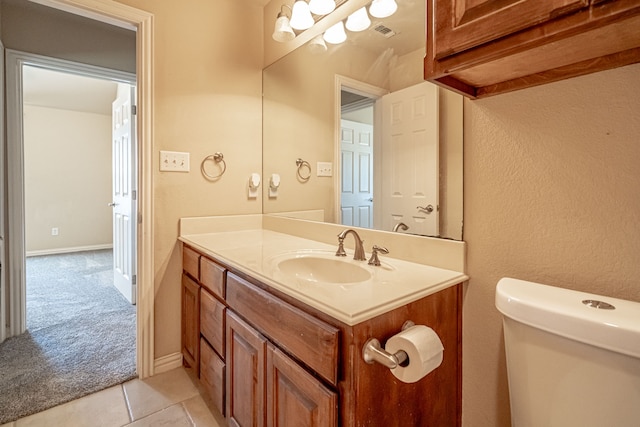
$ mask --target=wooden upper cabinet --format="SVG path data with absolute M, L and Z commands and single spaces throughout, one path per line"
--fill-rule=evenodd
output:
M 433 2 L 436 19 L 435 43 L 436 47 L 435 57 L 439 58 L 447 56 L 530 27 L 588 6 L 590 0 L 443 0 L 437 0 Z
M 424 79 L 472 98 L 481 98 L 640 62 L 640 0 L 427 0 L 427 33 Z

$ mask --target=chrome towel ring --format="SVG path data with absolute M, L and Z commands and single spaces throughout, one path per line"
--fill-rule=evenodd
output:
M 209 180 L 216 180 L 220 178 L 224 174 L 226 170 L 226 162 L 224 161 L 224 157 L 221 152 L 217 152 L 212 155 L 205 157 L 201 164 L 201 171 L 204 176 Z M 217 175 L 210 175 L 206 170 L 205 165 L 208 160 L 215 162 L 218 166 L 221 162 L 221 172 Z
M 312 172 L 310 164 L 306 161 L 301 159 L 302 158 L 298 158 L 296 161 L 297 169 L 297 175 L 300 180 L 304 182 L 306 182 L 310 179 Z M 308 171 L 305 175 L 303 169 L 303 168 L 307 167 Z

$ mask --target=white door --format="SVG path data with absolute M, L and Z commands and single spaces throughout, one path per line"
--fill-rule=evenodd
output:
M 373 227 L 373 126 L 371 125 L 342 119 L 341 124 L 341 223 L 344 225 L 369 228 Z
M 125 84 L 118 84 L 118 98 L 113 102 L 112 113 L 112 134 L 113 150 L 112 154 L 113 178 L 113 199 L 111 204 L 113 208 L 113 255 L 114 285 L 132 304 L 136 304 L 136 228 L 137 224 L 136 183 L 135 164 L 136 166 L 135 117 L 133 111 L 135 103 L 135 87 Z
M 382 230 L 391 231 L 397 223 L 404 222 L 409 228 L 406 233 L 436 236 L 439 234 L 438 192 L 439 184 L 439 128 L 438 105 L 438 86 L 426 82 L 383 96 L 381 100 L 383 114 L 382 123 L 381 193 Z

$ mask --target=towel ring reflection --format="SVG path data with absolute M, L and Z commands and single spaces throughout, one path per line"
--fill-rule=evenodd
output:
M 296 160 L 297 170 L 297 175 L 300 180 L 304 182 L 306 182 L 310 179 L 312 171 L 309 162 L 306 161 L 299 158 Z M 305 166 L 308 170 L 308 172 L 305 176 L 303 173 L 303 169 Z
M 226 170 L 226 162 L 224 161 L 224 157 L 221 152 L 217 152 L 212 155 L 205 157 L 201 164 L 201 172 L 207 179 L 212 180 L 216 180 L 220 178 L 224 174 Z M 207 172 L 205 168 L 205 164 L 208 160 L 212 160 L 217 164 L 221 164 L 221 172 L 217 175 L 211 175 Z

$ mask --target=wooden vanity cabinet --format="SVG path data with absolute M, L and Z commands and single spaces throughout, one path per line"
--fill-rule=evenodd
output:
M 268 344 L 267 351 L 266 377 L 267 403 L 267 426 L 272 427 L 289 425 L 299 427 L 332 427 L 337 426 L 338 414 L 338 400 L 337 393 L 324 385 L 292 359 L 272 344 Z
M 424 63 L 425 79 L 473 98 L 479 98 L 634 63 L 640 61 L 640 0 L 479 0 L 475 1 L 455 0 L 427 0 L 427 52 Z
M 459 427 L 461 423 L 461 285 L 451 287 L 355 325 L 347 325 L 322 312 L 247 275 L 201 255 L 200 270 L 201 275 L 203 262 L 215 264 L 224 278 L 222 289 L 225 299 L 210 293 L 199 278 L 200 303 L 182 304 L 189 309 L 199 309 L 200 380 L 231 426 L 253 427 L 272 426 L 386 426 L 422 426 Z M 441 366 L 416 383 L 404 383 L 397 380 L 387 368 L 378 364 L 367 364 L 362 357 L 362 349 L 368 338 L 375 337 L 383 343 L 399 331 L 406 320 L 427 325 L 436 331 L 444 345 L 444 357 Z M 215 335 L 207 331 L 209 323 L 220 322 L 221 315 L 212 313 L 223 313 L 224 355 L 214 349 Z M 191 287 L 193 281 L 185 269 L 186 283 Z M 185 320 L 195 318 L 183 312 L 183 329 Z
M 231 308 L 227 313 L 227 354 L 228 366 L 227 389 L 227 412 L 230 425 L 237 426 L 277 426 L 307 426 L 328 427 L 337 426 L 337 369 L 339 358 L 339 329 L 325 323 L 232 273 L 227 273 L 227 301 Z M 297 358 L 312 371 L 313 375 L 292 358 Z M 291 357 L 276 347 L 275 343 L 290 353 Z M 316 376 L 323 378 L 330 382 L 327 386 Z
M 224 332 L 226 307 L 224 302 L 226 271 L 223 267 L 187 246 L 183 246 L 182 305 L 182 323 L 181 327 L 183 364 L 194 372 L 207 392 L 213 404 L 222 415 L 225 411 L 225 337 Z

